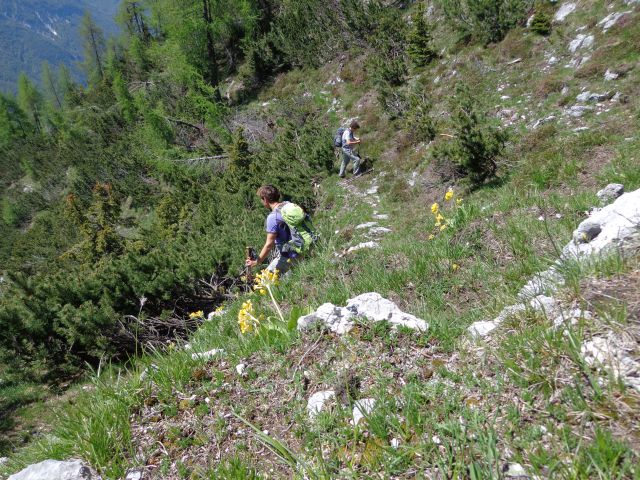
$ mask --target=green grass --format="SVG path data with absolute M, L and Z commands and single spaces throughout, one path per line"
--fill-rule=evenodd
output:
M 435 475 L 436 469 L 452 478 L 500 478 L 507 463 L 521 463 L 529 473 L 552 478 L 638 478 L 638 432 L 637 397 L 616 378 L 590 368 L 580 356 L 580 343 L 601 328 L 623 328 L 629 321 L 625 303 L 599 305 L 597 324 L 584 320 L 564 329 L 554 329 L 547 318 L 531 312 L 507 321 L 496 338 L 481 348 L 466 341 L 465 330 L 474 321 L 492 318 L 511 303 L 529 276 L 553 264 L 587 209 L 598 203 L 594 191 L 610 182 L 623 183 L 628 191 L 640 187 L 637 131 L 638 81 L 629 73 L 615 87 L 632 97 L 630 103 L 611 105 L 611 112 L 584 117 L 591 130 L 577 133 L 561 121 L 531 130 L 524 124 L 513 126 L 509 150 L 499 169 L 500 181 L 471 192 L 455 187 L 465 200 L 457 212 L 441 199 L 451 182 L 438 176 L 428 147 L 397 141 L 403 122 L 390 122 L 376 105 L 358 109 L 370 86 L 365 72 L 349 67 L 342 75 L 351 81 L 330 88 L 324 84 L 335 75 L 329 66 L 321 72 L 297 71 L 281 76 L 260 99 L 296 97 L 311 92 L 317 105 L 328 107 L 334 96 L 341 98 L 346 111 L 327 115 L 332 126 L 345 116 L 363 115 L 366 153 L 374 159 L 382 200 L 376 209 L 391 216 L 378 222 L 394 230 L 380 240 L 380 248 L 342 256 L 333 255 L 368 238 L 355 225 L 372 220 L 373 207 L 348 193 L 332 177 L 321 185 L 315 221 L 323 237 L 313 257 L 300 264 L 274 291 L 288 326 L 256 335 L 240 335 L 236 318 L 244 297 L 229 302 L 227 315 L 203 325 L 191 338 L 192 350 L 184 351 L 180 345 L 140 357 L 128 371 L 102 373 L 89 391 L 57 409 L 50 433 L 14 454 L 3 473 L 46 458 L 81 457 L 109 478 L 120 478 L 136 460 L 137 439 L 132 419 L 164 433 L 169 456 L 157 464 L 159 474 L 193 478 L 261 478 L 265 476 L 323 478 L 373 478 L 377 475 L 404 477 L 414 470 Z M 568 26 L 557 25 L 548 40 L 518 30 L 491 49 L 458 46 L 456 62 L 435 65 L 417 72 L 433 100 L 435 113 L 445 108 L 452 84 L 431 79 L 455 69 L 478 92 L 485 107 L 529 108 L 527 122 L 555 113 L 582 88 L 602 90 L 601 59 L 616 63 L 637 62 L 637 23 L 597 38 L 593 75 L 575 74 L 559 65 L 542 85 L 539 73 L 545 48 L 565 49 L 573 28 L 606 16 L 602 1 L 569 17 Z M 328 301 L 343 306 L 348 298 L 369 291 L 378 292 L 431 324 L 427 333 L 394 332 L 384 324 L 359 323 L 352 333 L 340 338 L 317 332 L 298 334 L 294 319 Z M 337 402 L 314 421 L 307 419 L 306 400 L 312 392 L 333 387 L 346 369 L 362 379 L 357 398 L 376 398 L 376 407 L 357 428 L 350 424 L 353 404 Z M 637 263 L 612 256 L 590 264 L 565 264 L 566 286 L 560 296 L 566 304 L 584 302 L 584 283 L 592 278 L 614 278 L 637 270 Z M 234 445 L 215 465 L 188 461 L 202 442 Z M 445 231 L 436 232 L 430 205 L 437 200 L 452 223 Z M 191 353 L 223 348 L 225 355 L 207 362 L 191 359 Z M 7 393 L 7 403 L 34 399 L 27 386 Z M 266 298 L 253 294 L 256 312 L 275 315 Z M 233 367 L 242 361 L 249 364 L 246 376 L 238 378 Z M 199 419 L 195 432 L 185 433 L 187 418 Z M 414 188 L 406 184 L 414 169 L 420 176 Z M 144 417 L 151 407 L 157 412 L 157 423 Z M 572 93 L 563 100 L 558 92 L 566 84 Z M 353 182 L 366 190 L 371 176 Z M 513 57 L 522 57 L 522 63 L 504 66 Z M 502 93 L 495 92 L 498 84 L 509 85 Z M 450 36 L 437 41 L 451 47 Z M 242 424 L 247 432 L 233 436 Z

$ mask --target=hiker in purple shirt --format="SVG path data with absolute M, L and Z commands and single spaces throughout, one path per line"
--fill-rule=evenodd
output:
M 297 260 L 298 256 L 295 252 L 289 251 L 283 251 L 283 247 L 291 238 L 290 229 L 282 217 L 279 210 L 286 202 L 280 202 L 281 195 L 278 189 L 271 185 L 264 185 L 259 188 L 257 192 L 263 205 L 271 211 L 267 217 L 265 224 L 265 229 L 267 234 L 265 243 L 256 259 L 247 259 L 245 265 L 251 268 L 261 264 L 266 260 L 271 252 L 275 249 L 275 255 L 272 261 L 268 264 L 267 270 L 273 272 L 278 269 L 279 274 L 283 274 L 293 266 Z

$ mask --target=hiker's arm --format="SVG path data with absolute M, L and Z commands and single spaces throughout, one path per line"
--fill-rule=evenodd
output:
M 277 235 L 276 233 L 267 233 L 266 241 L 259 254 L 257 260 L 246 259 L 245 265 L 249 267 L 253 267 L 262 263 L 267 257 L 271 251 L 275 246 L 276 239 Z

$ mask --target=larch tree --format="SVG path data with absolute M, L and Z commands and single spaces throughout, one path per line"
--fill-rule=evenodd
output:
M 96 84 L 100 82 L 104 79 L 104 59 L 106 47 L 104 36 L 102 31 L 92 18 L 89 12 L 86 11 L 80 25 L 80 34 L 83 40 L 84 58 L 82 65 L 90 84 Z

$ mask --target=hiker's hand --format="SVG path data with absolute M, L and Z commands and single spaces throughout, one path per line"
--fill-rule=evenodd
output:
M 246 266 L 251 268 L 254 267 L 258 264 L 257 260 L 247 259 L 246 258 L 245 265 Z

